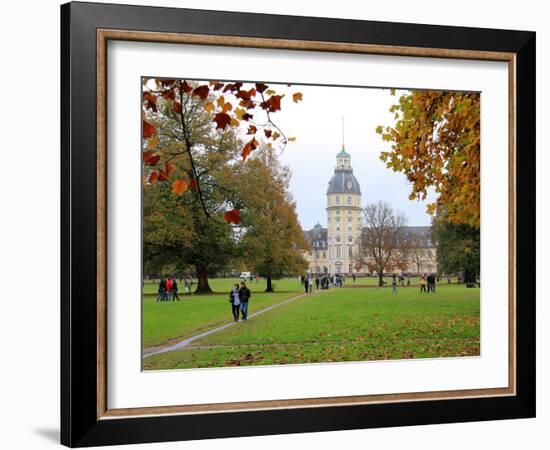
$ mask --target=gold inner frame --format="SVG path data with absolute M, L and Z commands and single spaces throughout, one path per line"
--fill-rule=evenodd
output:
M 516 123 L 515 98 L 515 77 L 516 57 L 515 53 L 379 45 L 348 43 L 255 38 L 230 36 L 165 33 L 107 29 L 97 29 L 97 241 L 97 419 L 111 419 L 123 417 L 227 412 L 249 410 L 281 409 L 398 402 L 407 401 L 436 400 L 481 397 L 512 396 L 516 394 L 516 303 L 515 292 L 516 266 L 515 262 L 516 242 L 515 231 L 516 211 L 515 133 Z M 509 167 L 509 191 L 508 195 L 509 217 L 508 225 L 509 271 L 508 299 L 509 303 L 509 356 L 508 387 L 498 388 L 348 396 L 220 403 L 115 409 L 109 409 L 107 402 L 107 217 L 107 45 L 108 40 L 152 42 L 276 49 L 389 55 L 396 56 L 428 57 L 498 61 L 508 62 L 509 82 L 509 143 L 508 147 Z

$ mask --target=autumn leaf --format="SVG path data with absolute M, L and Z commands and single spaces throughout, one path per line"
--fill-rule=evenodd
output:
M 224 214 L 224 221 L 230 223 L 236 224 L 240 224 L 240 211 L 237 209 L 231 209 L 233 210 L 226 211 Z
M 263 101 L 260 105 L 261 107 L 269 112 L 275 112 L 281 109 L 280 104 L 282 96 L 280 95 L 272 95 L 269 99 L 264 102 Z
M 298 92 L 297 92 L 293 94 L 293 100 L 295 103 L 299 103 L 297 102 L 302 101 L 303 95 L 302 93 Z
M 270 138 L 272 134 L 272 130 L 268 129 L 264 129 L 264 133 L 266 137 L 266 138 Z
M 240 124 L 240 122 L 235 118 L 231 118 L 230 125 L 234 127 L 238 127 Z
M 213 120 L 215 121 L 217 125 L 216 129 L 224 129 L 229 125 L 231 121 L 231 117 L 227 114 L 222 112 L 216 114 Z
M 188 188 L 188 184 L 185 180 L 181 179 L 177 180 L 172 183 L 172 192 L 178 195 L 181 195 L 186 192 Z
M 204 109 L 209 113 L 210 113 L 215 109 L 215 105 L 211 102 L 207 102 L 209 103 L 204 104 Z
M 243 120 L 243 116 L 246 114 L 246 110 L 245 110 L 241 108 L 236 108 L 234 112 L 234 113 L 239 120 Z
M 150 122 L 143 121 L 142 125 L 143 133 L 143 138 L 146 139 L 154 136 L 157 134 L 157 130 L 155 126 L 149 123 Z
M 242 120 L 247 121 L 251 120 L 253 117 L 254 116 L 248 113 L 245 113 L 244 115 L 243 113 Z
M 198 96 L 201 100 L 205 100 L 206 99 L 208 95 L 210 90 L 208 86 L 206 85 L 201 85 L 193 90 L 193 96 Z
M 222 111 L 224 113 L 226 113 L 232 110 L 233 106 L 230 102 L 226 102 L 223 106 Z
M 175 97 L 175 91 L 172 89 L 167 91 L 162 94 L 162 97 L 167 100 L 173 100 Z
M 188 188 L 191 189 L 196 189 L 198 186 L 197 180 L 194 178 L 193 177 L 189 183 Z
M 166 162 L 165 165 L 165 167 L 167 174 L 171 174 L 174 170 L 174 166 L 169 162 Z
M 178 101 L 173 101 L 172 104 L 172 111 L 177 114 L 181 113 L 182 111 L 182 106 L 180 102 Z
M 192 91 L 193 88 L 192 87 L 190 84 L 189 85 L 185 79 L 182 83 L 182 84 L 181 88 L 184 93 L 188 93 Z
M 159 172 L 158 179 L 160 181 L 167 181 L 169 177 L 167 172 L 161 169 L 159 169 L 158 174 Z
M 157 164 L 160 158 L 160 155 L 152 154 L 154 153 L 150 150 L 149 150 L 143 153 L 143 159 L 146 165 L 153 166 Z
M 255 84 L 257 92 L 262 93 L 269 87 L 266 84 L 262 83 L 257 83 Z
M 157 97 L 151 93 L 149 92 L 144 92 L 143 95 L 143 99 L 145 106 L 146 109 L 150 109 L 155 112 L 157 112 Z
M 154 171 L 149 175 L 149 179 L 148 180 L 150 184 L 152 184 L 156 182 L 158 178 L 158 173 L 155 171 Z
M 287 138 L 288 143 L 289 142 L 293 142 L 296 141 L 296 137 L 291 137 Z
M 250 134 L 255 134 L 257 131 L 257 127 L 254 125 L 249 125 L 249 127 L 247 133 L 247 134 L 252 135 Z
M 243 158 L 243 161 L 245 161 L 249 155 L 253 150 L 257 148 L 258 144 L 258 141 L 254 138 L 252 138 L 243 148 L 241 154 Z

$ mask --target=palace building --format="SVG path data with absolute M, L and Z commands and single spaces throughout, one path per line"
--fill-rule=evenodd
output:
M 342 145 L 342 149 L 336 156 L 336 164 L 333 175 L 328 184 L 326 195 L 326 214 L 327 228 L 318 223 L 310 230 L 303 232 L 310 246 L 310 251 L 303 254 L 309 265 L 309 273 L 348 274 L 359 273 L 354 266 L 354 259 L 358 251 L 358 240 L 361 234 L 362 226 L 362 208 L 360 183 L 354 175 L 351 163 L 351 158 Z M 415 237 L 415 241 L 419 246 L 410 254 L 410 264 L 404 272 L 409 273 L 430 273 L 436 271 L 435 254 L 435 245 L 431 242 L 430 233 L 430 227 L 426 226 L 407 227 L 407 233 Z M 364 268 L 360 271 L 364 273 L 368 270 Z

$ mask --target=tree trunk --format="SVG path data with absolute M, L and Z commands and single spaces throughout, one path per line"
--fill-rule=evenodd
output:
M 201 265 L 196 265 L 197 276 L 198 282 L 197 287 L 194 293 L 212 293 L 212 290 L 209 285 L 207 271 L 205 267 Z
M 274 292 L 272 284 L 272 278 L 270 274 L 266 275 L 267 286 L 265 292 Z
M 476 273 L 472 271 L 465 270 L 464 273 L 464 281 L 466 285 L 467 288 L 472 288 L 477 286 L 476 279 Z
M 383 286 L 383 271 L 379 271 L 378 275 L 379 277 L 379 286 Z

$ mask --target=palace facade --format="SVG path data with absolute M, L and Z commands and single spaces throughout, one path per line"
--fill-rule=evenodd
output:
M 358 240 L 361 234 L 362 226 L 362 209 L 360 184 L 354 174 L 351 164 L 351 155 L 347 153 L 344 148 L 336 155 L 336 166 L 332 177 L 328 184 L 326 195 L 326 215 L 327 225 L 326 229 L 319 222 L 310 230 L 303 232 L 310 246 L 310 251 L 303 253 L 309 264 L 309 273 L 350 274 L 366 273 L 368 269 L 364 268 L 359 271 L 353 266 L 358 252 Z M 414 236 L 417 247 L 410 253 L 410 263 L 405 271 L 391 271 L 396 273 L 403 272 L 411 274 L 436 272 L 436 254 L 435 245 L 431 242 L 430 227 L 426 226 L 409 226 L 406 231 L 410 236 Z

